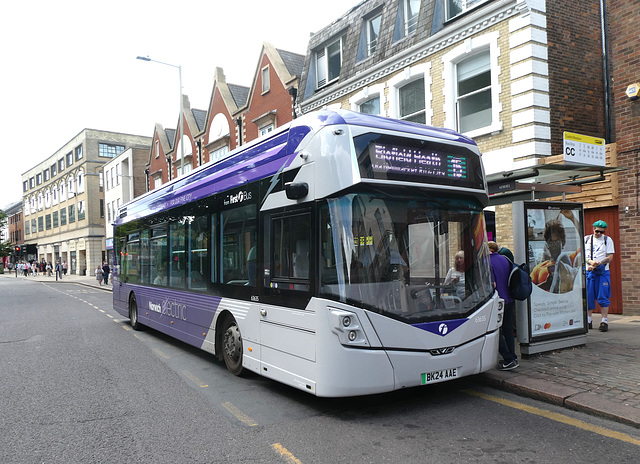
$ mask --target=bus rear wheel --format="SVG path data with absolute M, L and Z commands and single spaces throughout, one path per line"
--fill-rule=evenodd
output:
M 222 352 L 224 361 L 227 368 L 234 375 L 239 376 L 243 374 L 244 369 L 242 364 L 243 358 L 243 350 L 241 333 L 237 324 L 233 317 L 227 317 L 222 326 Z
M 131 296 L 129 304 L 129 314 L 130 324 L 134 330 L 142 330 L 142 326 L 139 322 L 138 317 L 138 313 L 137 304 L 135 296 Z

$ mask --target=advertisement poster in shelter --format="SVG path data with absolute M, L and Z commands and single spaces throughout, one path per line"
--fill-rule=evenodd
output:
M 585 313 L 584 302 L 585 288 L 583 242 L 583 210 L 581 204 L 565 202 L 524 202 L 524 217 L 526 221 L 526 241 L 527 260 L 533 285 L 533 291 L 529 299 L 530 337 L 544 339 L 584 332 L 585 324 Z

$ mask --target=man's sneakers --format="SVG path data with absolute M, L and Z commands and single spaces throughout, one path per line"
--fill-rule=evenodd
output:
M 517 359 L 516 359 L 509 362 L 504 361 L 500 361 L 498 364 L 497 369 L 502 371 L 511 370 L 516 368 L 520 366 Z
M 608 330 L 608 323 L 604 322 L 601 322 L 600 327 L 599 325 L 599 330 L 602 332 L 607 332 Z

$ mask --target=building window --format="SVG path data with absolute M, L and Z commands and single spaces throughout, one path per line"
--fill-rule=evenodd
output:
M 159 158 L 160 154 L 159 142 L 157 139 L 155 142 L 155 158 Z
M 62 172 L 65 168 L 64 159 L 60 159 L 59 161 L 58 159 L 58 172 Z
M 38 231 L 40 232 L 44 231 L 44 219 L 41 215 L 39 218 L 38 216 Z
M 75 160 L 78 161 L 82 159 L 83 157 L 83 148 L 81 144 L 80 146 L 79 146 L 75 148 Z
M 367 55 L 370 56 L 374 54 L 377 48 L 379 35 L 382 16 L 383 15 L 379 14 L 366 22 L 367 46 Z
M 71 198 L 75 196 L 75 180 L 72 174 L 68 179 L 67 188 L 68 199 L 69 198 Z
M 337 80 L 340 76 L 342 57 L 342 45 L 343 41 L 341 38 L 316 51 L 316 80 L 318 89 L 323 87 Z
M 78 195 L 84 192 L 85 191 L 84 174 L 83 170 L 81 169 L 78 173 L 76 177 L 77 191 Z
M 359 106 L 359 110 L 361 113 L 375 115 L 380 115 L 380 98 L 378 95 L 377 97 L 371 98 L 363 102 Z
M 55 163 L 50 167 L 51 177 L 54 177 L 57 173 L 57 167 Z
M 68 210 L 68 222 L 71 223 L 75 222 L 75 205 L 71 204 L 73 205 L 69 205 Z
M 58 211 L 56 211 L 52 213 L 53 223 L 53 227 L 55 228 L 59 227 L 59 215 Z
M 85 207 L 86 203 L 85 201 L 81 201 L 77 203 L 78 220 L 82 220 L 85 219 Z
M 262 94 L 263 94 L 267 93 L 270 89 L 270 81 L 269 70 L 269 66 L 262 68 L 261 72 L 262 82 Z
M 445 114 L 444 127 L 452 129 L 471 137 L 475 137 L 498 132 L 502 130 L 502 124 L 499 117 L 501 109 L 499 97 L 500 93 L 500 86 L 499 82 L 500 68 L 498 61 L 499 52 L 498 45 L 499 32 L 495 31 L 466 41 L 443 56 L 442 60 L 444 64 L 443 79 L 445 85 L 444 92 L 446 96 L 451 95 L 451 99 L 446 97 L 444 108 Z
M 445 0 L 446 19 L 449 20 L 489 0 Z
M 100 218 L 104 218 L 104 200 L 102 199 L 100 199 L 99 204 L 99 210 Z
M 28 185 L 28 181 L 24 181 L 23 184 L 23 190 L 24 192 L 28 191 L 29 187 Z
M 42 211 L 44 207 L 44 197 L 42 193 L 38 193 L 37 200 L 37 207 L 38 211 Z
M 60 211 L 60 220 L 61 226 L 65 226 L 67 223 L 67 212 L 66 208 L 62 208 Z
M 35 186 L 35 178 L 33 177 L 31 177 L 29 181 L 30 188 L 34 188 Z
M 418 15 L 420 7 L 420 0 L 399 0 L 398 13 L 396 19 L 396 24 L 394 32 L 394 42 L 408 36 L 417 30 L 418 19 Z
M 458 131 L 465 133 L 491 124 L 492 113 L 491 108 L 491 77 L 490 54 L 488 50 L 459 62 L 456 67 L 457 83 L 456 102 Z
M 215 150 L 210 153 L 210 161 L 212 162 L 216 162 L 220 160 L 224 159 L 229 151 L 228 147 L 225 145 Z
M 124 146 L 107 144 L 105 143 L 99 143 L 99 153 L 98 153 L 100 157 L 114 158 L 126 148 Z
M 66 154 L 66 163 L 67 167 L 71 166 L 73 163 L 73 152 L 70 152 Z
M 42 174 L 40 173 L 36 175 L 36 185 L 38 185 L 42 184 Z
M 32 219 L 31 222 L 31 233 L 33 234 L 37 234 L 37 224 L 36 219 Z M 43 217 L 38 218 L 41 220 L 42 218 Z
M 120 179 L 122 175 L 121 170 L 121 164 L 117 164 L 116 167 L 116 178 L 115 176 L 116 185 L 120 185 Z
M 274 130 L 274 126 L 273 124 L 269 124 L 269 125 L 262 127 L 259 130 L 259 135 L 262 136 Z
M 44 195 L 44 200 L 45 208 L 47 208 L 51 207 L 51 193 L 49 189 L 46 189 Z
M 59 201 L 61 202 L 65 201 L 67 197 L 66 192 L 66 186 L 65 181 L 61 181 L 59 185 Z
M 44 179 L 45 182 L 49 180 L 50 180 L 50 171 L 47 169 L 43 171 Z
M 400 119 L 426 124 L 426 117 L 425 112 L 426 108 L 425 103 L 425 87 L 424 78 L 420 78 L 409 83 L 403 86 L 398 89 L 399 105 L 399 115 Z
M 46 230 L 50 230 L 52 227 L 51 215 L 49 214 L 48 213 L 45 217 L 45 226 Z

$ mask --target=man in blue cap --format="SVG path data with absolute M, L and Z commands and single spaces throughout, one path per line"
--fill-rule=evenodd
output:
M 593 235 L 585 236 L 585 256 L 587 275 L 587 294 L 588 316 L 588 325 L 591 330 L 592 326 L 592 315 L 596 301 L 600 306 L 602 318 L 599 330 L 605 333 L 608 329 L 608 321 L 607 317 L 610 303 L 611 291 L 611 284 L 609 268 L 609 264 L 612 260 L 615 252 L 613 240 L 605 235 L 606 230 L 608 226 L 604 220 L 599 220 L 593 223 Z

